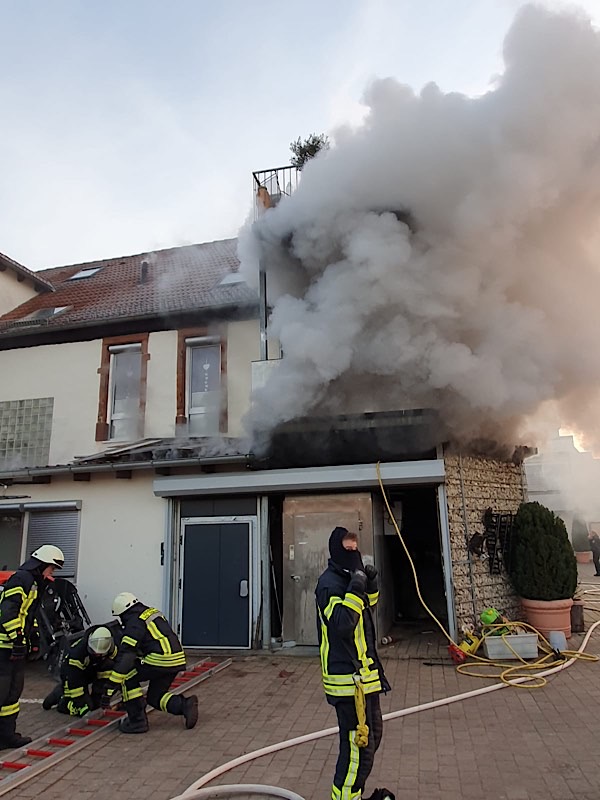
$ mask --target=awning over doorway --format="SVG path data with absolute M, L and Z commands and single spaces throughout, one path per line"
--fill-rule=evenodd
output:
M 266 493 L 272 491 L 357 489 L 378 486 L 376 463 L 367 464 L 268 470 L 163 477 L 155 479 L 153 484 L 154 494 L 160 497 L 173 497 L 204 494 L 225 494 Z M 444 482 L 445 474 L 443 459 L 381 463 L 380 468 L 383 483 L 391 485 L 435 485 Z

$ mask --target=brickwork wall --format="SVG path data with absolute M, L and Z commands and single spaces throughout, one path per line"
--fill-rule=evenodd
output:
M 518 619 L 520 614 L 519 604 L 504 570 L 499 574 L 489 574 L 489 559 L 470 555 L 467 548 L 467 542 L 473 534 L 484 530 L 483 515 L 487 507 L 496 513 L 514 513 L 524 499 L 525 481 L 522 465 L 492 459 L 445 454 L 444 458 L 446 474 L 446 488 L 456 616 L 459 633 L 464 626 L 472 626 L 482 610 L 492 605 L 512 619 Z

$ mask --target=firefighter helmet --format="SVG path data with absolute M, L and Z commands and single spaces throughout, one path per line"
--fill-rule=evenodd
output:
M 100 626 L 94 629 L 88 638 L 88 650 L 95 655 L 105 655 L 113 648 L 113 638 L 109 629 L 104 626 Z
M 115 616 L 119 616 L 134 605 L 139 602 L 139 601 L 135 595 L 129 592 L 122 592 L 115 597 L 112 607 L 112 614 Z
M 64 566 L 64 555 L 61 549 L 56 546 L 49 544 L 45 544 L 36 549 L 32 554 L 32 556 L 45 564 L 52 565 L 60 569 Z

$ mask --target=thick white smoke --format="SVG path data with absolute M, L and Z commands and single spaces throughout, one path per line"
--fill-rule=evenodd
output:
M 370 111 L 360 130 L 339 132 L 332 148 L 305 167 L 299 189 L 239 236 L 242 270 L 250 280 L 259 259 L 267 274 L 272 315 L 269 332 L 281 341 L 284 359 L 254 399 L 254 425 L 266 430 L 279 422 L 318 411 L 351 412 L 415 407 L 436 409 L 459 442 L 483 438 L 513 444 L 527 434 L 538 409 L 552 400 L 558 405 L 562 424 L 587 433 L 589 443 L 600 444 L 598 417 L 600 388 L 600 35 L 585 17 L 526 6 L 518 15 L 504 42 L 505 70 L 491 91 L 479 98 L 443 93 L 432 83 L 417 94 L 392 78 L 372 83 L 364 99 Z

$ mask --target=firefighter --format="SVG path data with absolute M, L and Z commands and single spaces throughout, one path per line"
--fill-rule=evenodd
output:
M 123 592 L 116 596 L 113 602 L 112 614 L 121 618 L 122 636 L 112 673 L 102 699 L 102 708 L 108 708 L 115 689 L 121 689 L 127 717 L 118 724 L 123 733 L 145 733 L 149 729 L 142 689 L 140 683 L 148 679 L 147 702 L 158 710 L 184 717 L 186 729 L 191 729 L 196 725 L 198 717 L 198 700 L 196 696 L 173 695 L 169 690 L 174 678 L 186 665 L 185 654 L 178 638 L 161 612 L 140 602 L 133 593 Z
M 46 711 L 57 705 L 57 711 L 74 716 L 82 716 L 92 710 L 99 708 L 106 683 L 110 677 L 117 651 L 111 631 L 105 626 L 94 626 L 89 628 L 71 644 L 60 671 L 61 681 L 43 701 L 42 706 Z
M 24 746 L 32 741 L 30 737 L 23 736 L 16 732 L 16 723 L 19 710 L 19 701 L 24 684 L 25 661 L 28 654 L 39 652 L 39 633 L 35 616 L 45 588 L 52 579 L 54 571 L 64 566 L 64 555 L 60 548 L 46 543 L 34 551 L 31 555 L 6 582 L 0 601 L 0 750 Z
M 329 538 L 330 557 L 327 568 L 320 576 L 316 589 L 317 621 L 323 684 L 328 703 L 335 707 L 339 729 L 339 752 L 332 789 L 332 800 L 360 800 L 368 777 L 373 767 L 375 753 L 381 741 L 383 727 L 379 694 L 390 690 L 376 650 L 376 635 L 371 610 L 379 598 L 377 572 L 373 566 L 364 567 L 356 534 L 342 527 L 336 527 Z M 372 797 L 393 797 L 392 793 L 384 789 L 376 789 Z

